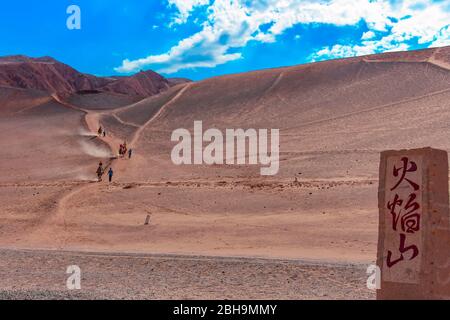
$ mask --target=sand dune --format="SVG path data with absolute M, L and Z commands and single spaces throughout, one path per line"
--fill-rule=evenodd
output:
M 307 259 L 318 259 L 343 263 L 369 263 L 375 260 L 378 213 L 376 196 L 379 154 L 381 150 L 430 146 L 450 151 L 450 72 L 447 68 L 450 62 L 450 47 L 414 52 L 392 53 L 217 77 L 194 83 L 179 83 L 158 95 L 138 101 L 111 94 L 72 96 L 63 100 L 40 91 L 0 87 L 0 100 L 5 102 L 0 109 L 1 148 L 0 165 L 1 210 L 0 247 L 196 255 Z M 276 176 L 262 177 L 257 166 L 202 165 L 192 166 L 175 166 L 170 159 L 172 130 L 179 128 L 192 129 L 195 120 L 202 120 L 205 128 L 280 128 L 280 172 Z M 100 160 L 115 170 L 113 183 L 94 183 L 96 166 Z M 133 158 L 116 158 L 118 145 L 125 140 L 133 149 Z M 107 137 L 97 137 L 96 132 L 99 125 L 106 127 Z M 150 225 L 143 224 L 149 214 Z

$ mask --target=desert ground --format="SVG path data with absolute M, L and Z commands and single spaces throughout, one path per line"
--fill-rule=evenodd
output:
M 429 146 L 450 151 L 450 47 L 420 51 L 393 53 L 331 61 L 217 77 L 197 82 L 182 82 L 148 98 L 139 99 L 112 92 L 59 95 L 37 90 L 0 86 L 0 148 L 5 151 L 0 155 L 0 257 L 0 298 L 96 298 L 193 299 L 202 298 L 259 299 L 371 299 L 375 293 L 366 288 L 366 268 L 376 260 L 378 216 L 377 199 L 379 152 L 390 149 L 403 149 Z M 274 176 L 261 176 L 256 165 L 174 165 L 171 160 L 171 133 L 178 128 L 192 129 L 195 120 L 202 120 L 204 128 L 280 128 L 280 172 Z M 65 268 L 70 264 L 79 265 L 84 272 L 85 289 L 75 293 L 65 290 Z M 114 169 L 113 183 L 97 182 L 95 172 L 99 161 Z M 117 157 L 118 145 L 124 141 L 133 149 L 132 159 Z M 99 125 L 107 129 L 105 138 L 96 135 Z M 149 214 L 149 225 L 143 224 Z
M 141 254 L 105 253 L 28 250 L 1 250 L 2 259 L 0 263 L 1 268 L 2 286 L 0 293 L 0 299 L 181 299 L 185 300 L 200 299 L 217 299 L 224 300 L 244 299 L 370 299 L 374 298 L 374 293 L 366 288 L 366 266 L 359 264 L 344 264 L 276 259 L 258 259 L 223 257 Z M 65 272 L 67 267 L 74 264 L 79 265 L 81 269 L 81 290 L 67 290 L 66 283 L 68 276 Z

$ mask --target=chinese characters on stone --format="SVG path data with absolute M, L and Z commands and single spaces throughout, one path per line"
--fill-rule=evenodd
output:
M 397 233 L 399 237 L 399 245 L 398 252 L 393 252 L 388 249 L 387 258 L 387 266 L 390 268 L 405 259 L 412 260 L 419 255 L 419 250 L 417 244 L 413 243 L 408 243 L 408 235 L 420 231 L 421 204 L 417 202 L 417 194 L 421 192 L 419 184 L 410 177 L 409 174 L 418 170 L 417 165 L 414 161 L 410 161 L 407 157 L 403 157 L 400 164 L 394 165 L 392 172 L 393 177 L 397 178 L 396 184 L 390 189 L 395 198 L 387 200 L 387 206 L 392 218 L 392 231 Z M 405 197 L 401 197 L 396 191 L 401 185 L 410 189 L 409 195 Z

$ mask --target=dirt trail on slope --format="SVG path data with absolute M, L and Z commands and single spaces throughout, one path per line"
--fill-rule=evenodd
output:
M 60 249 L 65 248 L 68 241 L 69 236 L 76 237 L 76 235 L 69 233 L 69 227 L 66 223 L 66 217 L 71 207 L 70 203 L 71 199 L 81 193 L 88 192 L 92 189 L 97 189 L 104 184 L 100 184 L 95 181 L 91 181 L 79 184 L 73 184 L 65 194 L 58 199 L 54 210 L 44 217 L 26 237 L 28 243 L 34 243 L 35 241 L 54 244 L 52 245 Z M 72 105 L 60 99 L 56 94 L 51 97 L 65 107 L 79 111 L 85 114 L 84 120 L 86 124 L 88 131 L 92 133 L 93 139 L 99 140 L 107 145 L 113 155 L 116 155 L 116 151 L 118 147 L 123 141 L 111 134 L 104 135 L 97 135 L 97 131 L 101 124 L 101 115 L 114 115 L 117 110 L 107 111 L 95 111 L 89 110 Z M 184 87 L 178 94 L 169 101 L 160 107 L 157 113 L 141 126 L 135 125 L 137 129 L 130 143 L 128 144 L 130 148 L 135 146 L 142 132 L 147 126 L 161 115 L 165 108 L 177 100 L 190 86 L 190 84 Z M 131 161 L 122 161 L 117 155 L 104 160 L 104 168 L 105 172 L 114 165 L 114 175 L 123 175 L 129 165 L 131 165 Z M 117 186 L 117 183 L 112 184 Z
M 160 116 L 165 109 L 176 101 L 182 96 L 185 91 L 189 89 L 192 85 L 193 84 L 189 83 L 182 89 L 170 100 L 160 107 L 160 108 L 148 121 L 138 128 L 130 142 L 130 147 L 134 147 L 140 137 L 142 132 L 146 127 Z
M 73 196 L 83 192 L 86 192 L 90 189 L 98 187 L 97 181 L 90 181 L 86 182 L 79 182 L 68 184 L 71 188 L 61 198 L 57 199 L 56 209 L 40 221 L 32 232 L 27 235 L 27 239 L 32 244 L 35 238 L 48 243 L 52 243 L 60 249 L 65 247 L 69 233 L 65 218 L 67 211 L 71 209 L 68 204 Z M 93 138 L 101 141 L 107 145 L 114 155 L 114 151 L 121 142 L 120 140 L 110 135 L 105 136 L 97 135 L 97 131 L 100 126 L 100 116 L 103 112 L 90 111 L 70 104 L 62 100 L 56 95 L 52 95 L 53 99 L 65 107 L 83 112 L 85 115 L 84 119 L 88 129 L 92 134 Z M 113 163 L 117 157 L 112 157 L 106 161 L 105 172 Z M 63 186 L 61 183 L 56 185 Z
M 304 123 L 298 126 L 285 128 L 284 131 L 288 131 L 290 130 L 302 128 L 313 125 L 329 122 L 346 118 L 361 114 L 375 111 L 396 106 L 399 105 L 424 99 L 430 97 L 435 96 L 449 92 L 450 92 L 450 88 L 437 91 L 418 96 L 417 97 L 409 98 L 386 104 L 364 109 L 348 113 L 333 117 L 316 120 Z

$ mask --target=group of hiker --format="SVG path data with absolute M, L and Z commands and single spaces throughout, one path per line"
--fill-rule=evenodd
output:
M 128 158 L 130 159 L 132 154 L 132 149 L 127 149 L 127 146 L 125 141 L 122 145 L 121 143 L 119 149 L 119 154 L 122 158 L 123 157 L 127 154 L 128 154 Z
M 102 177 L 104 173 L 105 169 L 104 167 L 103 169 L 103 164 L 104 163 L 100 162 L 98 168 L 96 172 L 98 177 L 98 181 L 100 182 L 102 181 Z M 108 171 L 109 182 L 112 182 L 112 178 L 114 173 L 111 167 L 110 167 Z
M 119 156 L 123 158 L 127 154 L 129 159 L 130 159 L 132 155 L 132 149 L 127 149 L 127 145 L 125 141 L 123 144 L 120 144 L 119 149 Z M 101 182 L 103 174 L 104 174 L 107 167 L 104 168 L 102 162 L 100 162 L 96 172 L 97 173 L 98 181 Z M 107 173 L 108 175 L 109 182 L 112 182 L 113 175 L 114 173 L 112 168 L 110 167 Z M 98 135 L 101 136 L 105 137 L 106 135 L 106 131 L 100 126 L 98 130 Z

